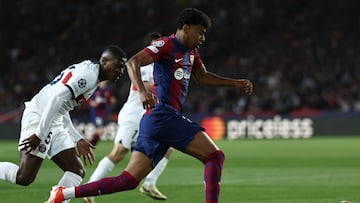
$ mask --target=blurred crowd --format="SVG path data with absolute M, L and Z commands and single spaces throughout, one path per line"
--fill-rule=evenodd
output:
M 250 79 L 254 84 L 254 95 L 247 98 L 243 92 L 237 89 L 225 87 L 221 88 L 199 87 L 192 83 L 185 107 L 185 113 L 267 113 L 286 114 L 296 111 L 307 109 L 333 111 L 360 111 L 360 40 L 355 36 L 360 36 L 360 1 L 354 0 L 339 1 L 335 0 L 321 1 L 301 0 L 178 0 L 125 0 L 121 1 L 109 0 L 70 1 L 40 0 L 26 1 L 0 1 L 0 21 L 1 25 L 0 40 L 1 53 L 0 58 L 0 113 L 8 112 L 22 107 L 24 101 L 29 100 L 44 84 L 53 79 L 64 67 L 85 59 L 97 59 L 101 50 L 108 44 L 116 44 L 125 49 L 129 57 L 143 47 L 143 36 L 150 31 L 157 31 L 170 36 L 175 30 L 174 22 L 177 12 L 186 7 L 196 7 L 202 10 L 212 18 L 212 26 L 208 31 L 205 44 L 200 48 L 200 53 L 208 70 L 224 76 Z M 118 101 L 112 111 L 117 112 L 125 101 L 130 83 L 126 75 L 112 88 Z

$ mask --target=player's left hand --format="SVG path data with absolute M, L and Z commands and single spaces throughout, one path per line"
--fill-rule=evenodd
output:
M 23 140 L 19 146 L 21 151 L 25 151 L 25 154 L 27 154 L 36 149 L 36 148 L 40 143 L 41 142 L 40 138 L 35 135 L 37 134 L 32 134 L 31 136 Z
M 246 79 L 240 79 L 236 81 L 235 86 L 239 88 L 245 88 L 245 93 L 250 96 L 251 94 L 252 96 L 253 89 L 253 85 L 251 81 Z
M 88 162 L 91 166 L 92 165 L 95 159 L 95 157 L 92 151 L 92 149 L 95 149 L 96 147 L 92 145 L 92 144 L 87 141 L 83 139 L 80 139 L 76 144 L 76 149 L 77 155 L 82 157 L 84 163 L 86 166 Z

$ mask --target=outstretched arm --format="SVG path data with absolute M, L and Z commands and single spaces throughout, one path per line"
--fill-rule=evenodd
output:
M 202 63 L 201 67 L 194 69 L 193 74 L 194 77 L 197 83 L 201 85 L 205 85 L 226 86 L 233 86 L 238 88 L 245 89 L 245 93 L 248 95 L 251 95 L 253 91 L 253 86 L 251 82 L 247 79 L 236 79 L 225 77 L 220 76 L 211 72 L 208 72 L 203 64 Z

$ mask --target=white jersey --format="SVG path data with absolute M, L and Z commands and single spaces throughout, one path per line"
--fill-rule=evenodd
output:
M 119 113 L 118 118 L 118 124 L 119 124 L 116 136 L 115 135 L 114 143 L 121 143 L 125 148 L 130 149 L 132 145 L 136 142 L 138 136 L 139 130 L 139 126 L 140 120 L 145 112 L 145 108 L 144 110 L 140 97 L 140 95 L 135 86 L 131 84 L 128 98 L 126 102 L 123 106 Z M 140 67 L 142 81 L 147 82 L 153 83 L 153 64 L 148 64 L 150 65 Z
M 140 120 L 142 116 L 145 112 L 145 110 L 141 101 L 139 92 L 137 91 L 136 87 L 132 84 L 131 84 L 128 98 L 126 102 L 123 106 L 119 113 L 118 120 L 119 123 L 124 122 L 129 122 L 139 123 Z M 147 82 L 153 83 L 153 64 L 148 64 L 150 65 L 142 66 L 141 69 L 141 77 L 142 81 Z
M 61 72 L 54 80 L 42 88 L 39 93 L 34 96 L 31 101 L 25 103 L 27 108 L 28 112 L 32 112 L 37 114 L 42 117 L 53 118 L 52 122 L 44 126 L 40 125 L 37 131 L 39 137 L 44 137 L 47 130 L 52 126 L 63 125 L 63 116 L 73 109 L 81 103 L 86 101 L 92 95 L 96 88 L 99 82 L 98 78 L 100 65 L 89 60 L 87 60 L 80 63 L 71 65 L 66 69 Z M 51 98 L 63 91 L 65 86 L 71 93 L 70 98 L 65 98 L 65 101 L 61 101 L 61 105 L 56 112 L 50 111 L 47 109 L 51 109 L 51 105 L 53 105 L 48 103 L 52 101 Z M 42 115 L 44 114 L 50 114 L 48 115 Z

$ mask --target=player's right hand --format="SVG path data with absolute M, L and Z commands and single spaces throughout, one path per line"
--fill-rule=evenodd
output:
M 31 136 L 23 140 L 19 145 L 21 151 L 25 151 L 25 154 L 27 154 L 36 149 L 36 148 L 40 143 L 41 142 L 40 138 L 38 138 L 36 134 L 32 134 Z
M 155 95 L 150 92 L 146 91 L 147 92 L 142 93 L 140 97 L 141 97 L 141 99 L 143 106 L 144 109 L 152 109 L 158 101 L 157 97 L 155 96 L 157 95 Z

